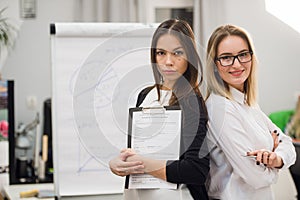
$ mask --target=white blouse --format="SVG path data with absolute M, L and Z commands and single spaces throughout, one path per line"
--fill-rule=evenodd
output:
M 295 162 L 296 156 L 295 150 L 291 138 L 283 133 L 261 110 L 258 106 L 250 107 L 244 103 L 245 95 L 234 88 L 230 88 L 234 100 L 230 100 L 224 97 L 212 93 L 207 100 L 206 105 L 208 110 L 209 122 L 208 121 L 209 129 L 208 133 L 209 145 L 212 149 L 211 151 L 210 174 L 207 183 L 208 193 L 211 198 L 226 200 L 246 200 L 251 199 L 255 200 L 259 199 L 270 200 L 274 199 L 271 187 L 271 185 L 277 181 L 278 173 L 278 169 L 274 168 L 266 168 L 263 164 L 257 165 L 254 158 L 245 157 L 246 152 L 261 149 L 266 149 L 272 152 L 273 144 L 271 133 L 275 130 L 280 133 L 279 138 L 282 141 L 276 149 L 276 154 L 282 158 L 284 164 L 283 169 L 287 168 Z
M 155 87 L 147 94 L 147 95 L 140 106 L 141 107 L 154 107 L 163 106 L 167 106 L 169 105 L 169 101 L 171 97 L 172 93 L 172 91 L 170 90 L 160 90 L 160 96 L 161 94 L 160 101 L 157 101 L 158 97 L 157 96 L 157 91 Z

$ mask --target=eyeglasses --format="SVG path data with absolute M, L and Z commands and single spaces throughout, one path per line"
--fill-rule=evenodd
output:
M 241 63 L 246 63 L 251 61 L 252 60 L 252 56 L 253 52 L 249 52 L 251 51 L 248 52 L 244 52 L 234 56 L 228 56 L 230 55 L 223 56 L 216 58 L 216 61 L 219 61 L 222 66 L 230 66 L 234 64 L 235 59 L 239 59 L 237 60 Z

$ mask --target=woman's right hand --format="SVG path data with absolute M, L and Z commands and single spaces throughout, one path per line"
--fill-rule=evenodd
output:
M 281 140 L 279 140 L 279 132 L 276 130 L 275 130 L 271 133 L 273 140 L 273 148 L 271 152 L 265 149 L 262 149 L 250 152 L 247 152 L 247 156 L 256 156 L 256 160 L 258 165 L 261 163 L 265 164 L 265 166 L 269 167 L 273 167 L 280 168 L 283 166 L 283 162 L 281 157 L 276 154 L 275 151 L 278 146 L 281 142 Z
M 135 155 L 135 152 L 131 149 L 123 149 L 117 157 L 111 160 L 110 160 L 109 164 L 111 171 L 115 174 L 119 176 L 125 176 L 131 174 L 142 174 L 144 173 L 143 169 L 144 169 L 143 163 L 140 161 L 126 161 L 128 157 Z

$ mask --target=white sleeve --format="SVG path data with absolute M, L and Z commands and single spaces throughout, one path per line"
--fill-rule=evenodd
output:
M 247 154 L 246 152 L 255 150 L 255 146 L 256 142 L 251 136 L 252 132 L 251 130 L 245 130 L 244 123 L 247 123 L 241 113 L 237 112 L 233 107 L 227 104 L 225 109 L 214 104 L 214 112 L 210 113 L 210 121 L 211 119 L 210 128 L 211 134 L 213 135 L 214 139 L 223 151 L 226 157 L 233 168 L 233 172 L 243 179 L 246 183 L 250 185 L 254 188 L 259 188 L 268 186 L 276 181 L 278 176 L 278 171 L 279 170 L 265 167 L 263 164 L 257 165 L 255 159 L 242 156 Z M 220 114 L 220 109 L 225 110 L 223 114 Z
M 282 158 L 284 164 L 282 168 L 282 169 L 286 169 L 288 168 L 295 163 L 296 159 L 296 153 L 295 148 L 290 137 L 282 132 L 280 128 L 279 128 L 262 112 L 263 117 L 264 115 L 265 121 L 268 125 L 270 131 L 278 130 L 277 131 L 279 134 L 279 138 L 277 139 L 281 140 L 281 141 L 278 146 L 275 150 L 275 153 Z

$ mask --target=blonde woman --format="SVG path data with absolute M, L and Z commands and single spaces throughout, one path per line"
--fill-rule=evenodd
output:
M 212 34 L 209 40 L 207 50 L 207 64 L 206 68 L 207 76 L 207 88 L 208 96 L 206 103 L 209 119 L 209 126 L 208 137 L 210 142 L 211 154 L 211 167 L 209 177 L 207 182 L 208 192 L 211 199 L 234 200 L 261 199 L 268 200 L 274 199 L 273 194 L 271 189 L 271 185 L 276 182 L 279 170 L 288 168 L 295 162 L 296 154 L 291 138 L 281 132 L 260 109 L 257 103 L 257 78 L 256 74 L 257 66 L 257 60 L 253 45 L 249 35 L 244 29 L 233 25 L 225 25 L 217 28 Z

